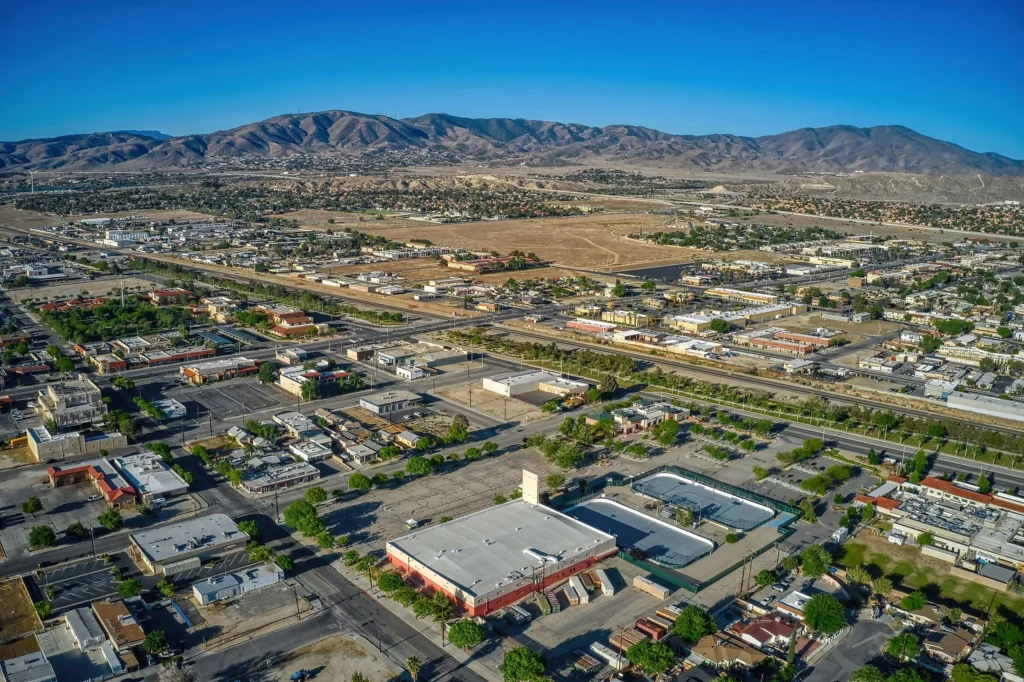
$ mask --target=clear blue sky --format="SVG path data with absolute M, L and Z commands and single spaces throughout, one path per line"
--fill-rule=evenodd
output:
M 0 48 L 0 141 L 117 129 L 155 129 L 176 135 L 225 129 L 282 113 L 342 109 L 404 117 L 437 111 L 472 117 L 499 116 L 547 119 L 596 125 L 631 123 L 675 133 L 770 134 L 807 126 L 900 124 L 971 149 L 1024 158 L 1024 1 L 964 2 L 799 2 L 795 1 L 622 3 L 393 2 L 293 2 L 233 1 L 156 3 L 11 0 L 3 12 L 6 26 Z

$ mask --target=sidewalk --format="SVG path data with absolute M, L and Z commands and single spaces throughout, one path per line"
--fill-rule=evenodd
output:
M 348 580 L 377 599 L 380 604 L 399 617 L 448 654 L 477 674 L 490 682 L 504 682 L 504 678 L 497 669 L 497 663 L 493 667 L 471 652 L 467 652 L 454 646 L 446 641 L 443 647 L 439 629 L 430 621 L 415 618 L 411 609 L 403 607 L 373 587 L 364 576 L 345 566 L 340 560 L 332 561 L 332 567 Z

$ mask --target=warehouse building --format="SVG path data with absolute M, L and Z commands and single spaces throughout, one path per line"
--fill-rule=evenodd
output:
M 426 584 L 452 597 L 469 616 L 482 616 L 520 600 L 526 595 L 562 581 L 616 552 L 615 537 L 539 504 L 538 475 L 524 471 L 523 498 L 491 507 L 445 523 L 420 530 L 388 542 L 386 547 L 388 560 L 403 571 L 416 575 Z
M 227 515 L 214 514 L 128 535 L 131 545 L 129 551 L 132 557 L 144 565 L 151 573 L 169 575 L 184 571 L 198 568 L 207 560 L 224 555 L 243 548 L 249 539 Z
M 319 479 L 321 475 L 319 470 L 314 466 L 305 462 L 287 462 L 289 463 L 261 467 L 257 470 L 244 473 L 240 482 L 240 486 L 244 491 L 254 495 L 262 495 Z
M 970 412 L 1017 421 L 1024 421 L 1024 403 L 1011 400 L 1006 400 L 981 394 L 955 392 L 948 394 L 947 403 L 948 407 Z
M 513 397 L 527 393 L 538 391 L 549 393 L 559 396 L 564 396 L 570 394 L 584 394 L 590 386 L 584 382 L 566 379 L 547 371 L 541 370 L 528 370 L 524 371 L 502 374 L 482 379 L 482 388 L 506 397 Z

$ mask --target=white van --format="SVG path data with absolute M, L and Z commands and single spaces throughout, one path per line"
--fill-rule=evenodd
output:
M 419 524 L 417 520 L 413 519 L 408 519 L 405 523 L 406 527 L 411 530 L 417 528 Z

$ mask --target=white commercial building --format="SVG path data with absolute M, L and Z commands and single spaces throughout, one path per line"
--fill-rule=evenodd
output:
M 188 493 L 188 485 L 181 476 L 171 469 L 154 453 L 145 452 L 112 458 L 115 467 L 135 490 L 142 503 L 150 503 L 160 498 L 164 499 Z
M 506 397 L 511 397 L 537 391 L 550 393 L 561 396 L 569 394 L 581 394 L 586 392 L 589 387 L 587 383 L 562 378 L 553 373 L 542 370 L 528 370 L 519 372 L 508 373 L 482 379 L 482 388 Z
M 284 579 L 284 572 L 273 564 L 264 564 L 253 567 L 249 567 L 244 570 L 210 578 L 192 584 L 193 594 L 197 602 L 202 606 L 250 592 L 278 583 Z

